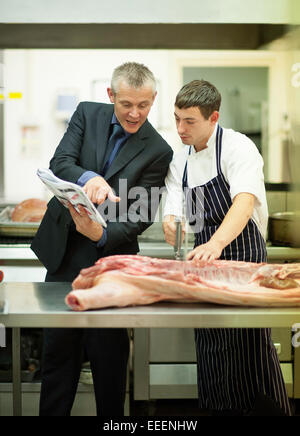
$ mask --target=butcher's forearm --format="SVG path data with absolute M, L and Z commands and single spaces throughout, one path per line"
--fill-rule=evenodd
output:
M 212 237 L 211 240 L 218 244 L 224 248 L 240 235 L 247 224 L 252 215 L 253 211 L 255 198 L 254 195 L 246 193 L 241 193 L 236 196 L 220 227 L 219 228 Z

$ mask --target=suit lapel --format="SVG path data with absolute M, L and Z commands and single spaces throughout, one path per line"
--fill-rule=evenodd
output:
M 113 113 L 113 107 L 112 103 L 111 105 L 107 105 L 107 107 L 102 115 L 103 116 L 99 116 L 97 130 L 97 135 L 98 141 L 96 149 L 97 169 L 100 174 L 104 164 L 104 159 L 107 145 L 109 136 L 111 121 Z
M 146 141 L 143 140 L 149 135 L 147 133 L 148 129 L 148 121 L 146 121 L 136 134 L 133 134 L 126 142 L 121 149 L 117 156 L 112 163 L 107 172 L 104 178 L 107 180 L 117 173 L 142 151 L 146 145 Z

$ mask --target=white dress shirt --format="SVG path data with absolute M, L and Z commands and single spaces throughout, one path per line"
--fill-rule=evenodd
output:
M 252 193 L 255 197 L 255 202 L 252 217 L 263 237 L 266 238 L 268 219 L 268 210 L 267 205 L 263 171 L 263 160 L 255 144 L 245 135 L 230 129 L 223 128 L 223 132 L 221 154 L 221 170 L 230 187 L 230 193 L 232 201 L 238 193 Z M 164 215 L 171 215 L 182 216 L 183 193 L 182 188 L 182 179 L 186 161 L 188 161 L 187 167 L 188 175 L 188 184 L 189 188 L 204 185 L 217 176 L 216 155 L 216 136 L 217 124 L 213 133 L 207 143 L 207 147 L 197 153 L 192 145 L 190 156 L 189 153 L 189 146 L 184 146 L 182 150 L 175 154 L 169 168 L 167 176 L 165 180 L 167 193 L 164 210 Z

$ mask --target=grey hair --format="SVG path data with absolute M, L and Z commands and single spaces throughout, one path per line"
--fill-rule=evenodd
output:
M 127 62 L 114 69 L 111 81 L 111 88 L 114 94 L 117 94 L 119 84 L 122 79 L 130 86 L 137 89 L 146 86 L 152 87 L 154 95 L 156 91 L 156 81 L 154 76 L 152 72 L 145 65 L 134 62 Z
M 221 103 L 221 95 L 215 86 L 208 82 L 204 80 L 193 80 L 182 87 L 178 94 L 177 93 L 175 104 L 179 109 L 193 107 L 198 107 L 201 113 L 205 119 L 208 119 L 214 111 L 219 111 Z

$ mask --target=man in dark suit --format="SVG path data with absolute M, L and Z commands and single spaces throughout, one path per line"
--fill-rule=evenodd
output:
M 125 63 L 114 70 L 108 94 L 112 104 L 85 102 L 79 104 L 71 119 L 67 130 L 50 162 L 50 169 L 60 178 L 81 185 L 91 200 L 99 205 L 115 204 L 115 215 L 108 220 L 106 229 L 91 220 L 82 208 L 78 213 L 70 204 L 68 211 L 56 198 L 50 200 L 46 213 L 31 247 L 47 269 L 46 282 L 72 281 L 83 268 L 91 266 L 101 257 L 116 254 L 135 254 L 139 251 L 137 237 L 151 224 L 149 216 L 153 216 L 151 197 L 151 187 L 162 187 L 172 156 L 172 150 L 146 119 L 156 96 L 154 75 L 143 64 Z M 129 350 L 127 329 L 45 329 L 44 336 L 43 367 L 40 407 L 40 415 L 69 415 L 73 404 L 84 355 L 90 361 L 93 377 L 98 415 L 123 415 L 126 384 L 126 375 Z M 143 192 L 142 209 L 139 219 L 131 219 L 130 210 L 134 200 L 127 195 L 133 187 L 138 187 L 138 192 Z

